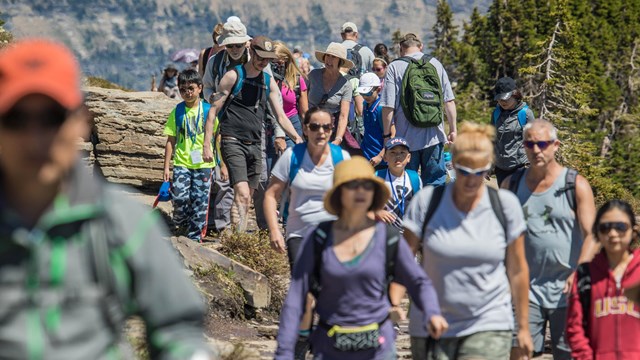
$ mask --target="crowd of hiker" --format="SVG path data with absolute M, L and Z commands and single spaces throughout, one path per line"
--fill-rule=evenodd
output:
M 640 281 L 639 258 L 631 243 L 640 240 L 634 210 L 623 200 L 610 200 L 596 210 L 592 189 L 584 177 L 556 161 L 562 143 L 552 122 L 535 118 L 512 77 L 497 79 L 493 95 L 497 105 L 484 122 L 466 121 L 458 126 L 454 90 L 442 62 L 424 53 L 423 40 L 413 32 L 400 37 L 399 58 L 392 60 L 384 43 L 371 49 L 359 42 L 358 25 L 348 21 L 340 27 L 341 39 L 314 53 L 321 68 L 303 70 L 309 55 L 262 35 L 250 36 L 241 20 L 233 16 L 212 29 L 213 45 L 201 52 L 195 69 L 167 68 L 160 87 L 183 100 L 167 115 L 162 195 L 173 201 L 173 233 L 201 243 L 210 234 L 224 231 L 247 232 L 250 209 L 254 208 L 258 227 L 268 231 L 272 249 L 289 258 L 291 282 L 280 316 L 275 359 L 304 359 L 310 352 L 315 359 L 396 359 L 397 323 L 408 315 L 400 302 L 410 295 L 409 330 L 413 359 L 528 359 L 543 352 L 548 331 L 554 359 L 640 359 L 640 310 L 627 291 Z M 47 41 L 27 39 L 0 52 L 0 178 L 2 182 L 0 234 L 6 239 L 0 264 L 0 334 L 3 359 L 52 358 L 81 359 L 119 356 L 119 332 L 126 317 L 139 314 L 146 323 L 152 359 L 211 359 L 218 355 L 204 344 L 202 329 L 204 307 L 163 237 L 168 234 L 155 213 L 142 210 L 101 179 L 90 178 L 77 160 L 76 139 L 87 134 L 89 119 L 79 86 L 80 68 L 66 47 Z M 494 173 L 498 181 L 493 187 L 486 180 Z

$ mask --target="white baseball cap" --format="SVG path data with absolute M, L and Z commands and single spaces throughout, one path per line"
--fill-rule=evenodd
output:
M 373 88 L 381 86 L 381 81 L 379 77 L 374 73 L 370 72 L 364 74 L 361 76 L 359 85 L 356 92 L 363 94 L 369 93 Z
M 345 22 L 341 27 L 341 33 L 344 33 L 350 30 L 351 31 L 355 33 L 359 32 L 358 31 L 358 29 L 356 25 L 352 22 Z

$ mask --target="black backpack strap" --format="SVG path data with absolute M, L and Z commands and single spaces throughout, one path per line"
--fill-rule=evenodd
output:
M 520 168 L 515 172 L 511 175 L 508 189 L 515 194 L 517 194 L 518 189 L 520 181 L 524 174 L 526 170 L 526 168 Z M 502 184 L 498 184 L 499 187 Z
M 322 254 L 327 244 L 327 239 L 331 230 L 332 225 L 334 221 L 327 221 L 319 224 L 314 231 L 312 235 L 313 239 L 312 238 L 314 249 L 314 267 L 309 280 L 310 282 L 309 291 L 317 300 L 321 289 L 320 276 L 322 264 Z
M 217 83 L 219 78 L 223 72 L 221 68 L 226 51 L 221 51 L 214 55 L 213 61 L 212 72 L 212 77 L 217 88 Z
M 388 297 L 390 292 L 388 290 L 390 285 L 393 281 L 395 277 L 395 269 L 397 256 L 400 237 L 400 232 L 395 226 L 385 225 L 386 233 L 386 241 L 385 264 L 385 285 L 384 287 Z M 390 303 L 391 301 L 390 297 L 389 299 Z
M 501 201 L 499 197 L 499 191 L 491 187 L 487 187 L 488 193 L 492 208 L 502 227 L 505 235 L 505 240 L 508 235 L 508 225 L 507 221 Z
M 430 220 L 434 214 L 443 196 L 445 190 L 445 186 L 443 185 L 434 187 L 432 194 L 422 226 L 421 234 L 415 234 L 422 238 L 424 235 L 427 226 Z
M 590 274 L 589 263 L 583 263 L 577 266 L 575 282 L 577 281 L 578 294 L 579 298 L 583 311 L 583 318 L 582 325 L 586 333 L 588 330 L 588 326 L 590 313 L 591 297 L 591 283 L 592 283 Z
M 566 174 L 564 191 L 571 209 L 575 212 L 577 207 L 576 192 L 576 184 L 578 172 L 574 169 L 569 168 Z

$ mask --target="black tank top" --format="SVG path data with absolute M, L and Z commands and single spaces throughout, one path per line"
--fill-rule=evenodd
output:
M 256 78 L 246 78 L 243 83 L 242 88 L 238 95 L 232 98 L 220 119 L 220 134 L 226 136 L 231 136 L 244 141 L 250 141 L 260 143 L 263 125 L 266 118 L 267 93 L 264 78 L 264 74 L 262 71 Z

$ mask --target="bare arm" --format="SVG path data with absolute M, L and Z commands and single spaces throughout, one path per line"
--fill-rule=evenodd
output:
M 211 95 L 210 101 L 211 107 L 207 117 L 205 128 L 205 134 L 203 148 L 203 159 L 207 162 L 213 161 L 213 152 L 211 147 L 213 136 L 214 123 L 218 113 L 226 101 L 237 78 L 237 73 L 234 71 L 228 71 L 221 80 L 217 92 Z
M 344 135 L 346 131 L 348 123 L 348 117 L 350 106 L 350 102 L 342 100 L 340 103 L 340 111 L 336 131 L 336 135 L 335 139 L 333 143 L 337 145 L 340 145 L 344 138 Z
M 355 111 L 356 115 L 358 116 L 362 116 L 363 112 L 364 100 L 362 96 L 360 95 L 354 97 Z
M 525 257 L 524 242 L 524 234 L 521 234 L 518 238 L 507 247 L 506 260 L 507 273 L 511 289 L 516 318 L 515 320 L 518 326 L 518 331 L 517 338 L 520 350 L 526 355 L 530 357 L 533 349 L 532 341 L 529 329 L 529 316 L 528 312 L 529 300 L 528 296 L 529 288 L 529 268 Z
M 170 168 L 171 160 L 173 156 L 173 149 L 175 148 L 176 138 L 175 136 L 167 136 L 167 140 L 165 145 L 164 166 L 163 181 L 170 181 Z
M 277 215 L 277 200 L 281 198 L 282 193 L 286 187 L 286 183 L 282 181 L 274 176 L 272 176 L 264 195 L 263 208 L 265 217 L 268 227 L 272 247 L 277 251 L 281 253 L 286 253 L 284 238 L 279 227 Z
M 296 143 L 301 143 L 302 140 L 289 120 L 284 112 L 280 98 L 280 91 L 275 81 L 270 81 L 270 88 L 269 99 L 271 106 L 272 110 L 275 112 L 275 116 L 278 122 L 288 136 Z
M 449 126 L 448 141 L 450 142 L 454 142 L 456 138 L 457 134 L 457 112 L 454 100 L 449 101 L 444 103 L 445 108 L 445 112 L 447 120 Z
M 301 119 L 302 120 L 308 110 L 309 105 L 308 104 L 308 91 L 302 91 L 301 90 L 300 95 L 298 102 L 298 112 Z
M 383 133 L 383 135 L 386 135 L 391 133 L 391 128 L 393 120 L 394 114 L 394 108 L 388 107 L 383 107 L 382 110 Z M 386 141 L 390 138 L 388 137 L 383 139 L 386 144 Z
M 595 220 L 596 211 L 593 192 L 587 180 L 579 174 L 576 180 L 576 201 L 577 205 L 576 214 L 580 227 L 584 241 L 578 261 L 580 263 L 591 261 L 596 254 L 600 251 L 600 244 L 596 242 L 592 232 L 592 227 Z

